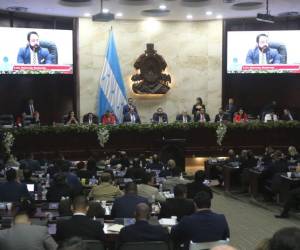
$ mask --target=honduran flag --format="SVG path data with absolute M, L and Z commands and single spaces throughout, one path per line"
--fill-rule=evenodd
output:
M 116 48 L 114 38 L 113 32 L 114 31 L 110 30 L 108 44 L 103 68 L 102 73 L 100 79 L 98 99 L 98 109 L 97 111 L 100 118 L 108 110 L 112 111 L 115 115 L 117 119 L 117 123 L 122 123 L 123 115 L 123 106 L 127 104 L 126 89 L 123 81 L 120 67 Z

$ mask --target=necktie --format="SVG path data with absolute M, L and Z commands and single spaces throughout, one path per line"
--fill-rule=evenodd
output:
M 33 58 L 32 62 L 33 64 L 37 64 L 37 53 L 34 52 L 33 54 Z
M 266 59 L 266 54 L 264 53 L 262 53 L 262 64 L 267 64 Z
M 30 105 L 30 112 L 32 116 L 34 112 L 34 108 L 33 105 Z
M 92 120 L 93 119 L 89 118 L 89 124 L 92 124 Z

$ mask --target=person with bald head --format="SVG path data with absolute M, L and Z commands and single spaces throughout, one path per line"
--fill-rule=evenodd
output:
M 136 205 L 135 214 L 136 223 L 131 225 L 125 227 L 120 231 L 119 238 L 119 244 L 127 242 L 134 242 L 155 241 L 163 241 L 167 242 L 169 238 L 168 233 L 166 229 L 159 225 L 151 225 L 148 221 L 150 217 L 151 211 L 149 206 L 145 203 L 140 203 Z
M 237 249 L 231 246 L 227 245 L 218 245 L 220 246 L 216 246 L 212 248 L 210 249 L 212 250 L 237 250 Z

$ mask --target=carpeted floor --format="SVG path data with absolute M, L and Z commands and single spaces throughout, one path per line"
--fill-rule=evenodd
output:
M 216 212 L 225 214 L 226 217 L 229 224 L 231 237 L 230 236 L 231 245 L 235 246 L 240 250 L 250 250 L 255 249 L 256 244 L 262 239 L 271 237 L 273 233 L 280 229 L 284 227 L 289 227 L 293 226 L 300 227 L 300 220 L 295 218 L 287 219 L 276 219 L 274 216 L 274 211 L 269 210 L 249 203 L 244 201 L 227 196 L 221 193 L 214 193 L 214 197 L 212 205 L 212 209 Z

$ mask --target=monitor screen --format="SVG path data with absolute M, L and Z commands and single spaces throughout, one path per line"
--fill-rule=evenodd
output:
M 59 208 L 59 203 L 49 203 L 49 208 L 50 210 L 54 209 L 55 210 Z
M 0 27 L 0 74 L 73 74 L 73 37 L 72 30 L 35 29 L 33 28 L 18 28 Z
M 227 34 L 227 73 L 261 73 L 265 74 L 272 73 L 300 73 L 300 52 L 299 48 L 300 36 L 300 30 L 280 30 L 276 31 L 229 31 Z
M 27 188 L 29 192 L 34 192 L 34 184 L 27 184 Z

